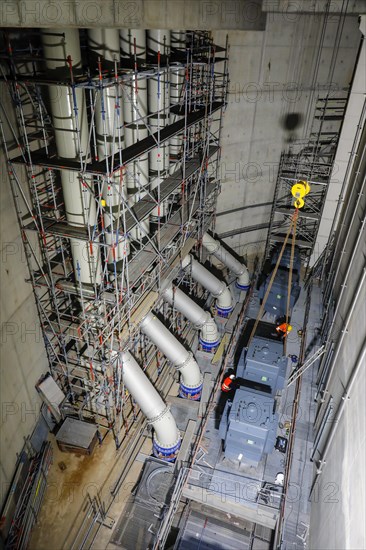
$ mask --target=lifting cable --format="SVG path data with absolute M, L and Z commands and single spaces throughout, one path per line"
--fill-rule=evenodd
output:
M 296 218 L 294 214 L 293 223 L 293 227 L 291 247 L 291 254 L 289 268 L 288 284 L 287 295 L 286 320 L 285 321 L 287 326 L 289 321 L 290 315 L 291 288 L 292 284 L 292 279 L 294 259 L 295 248 L 296 228 L 298 216 L 298 210 L 295 210 Z M 284 343 L 284 349 L 283 353 L 286 357 L 287 338 L 285 336 Z
M 298 215 L 298 211 L 297 207 L 292 217 L 290 226 L 286 235 L 278 258 L 275 267 L 273 271 L 264 297 L 251 333 L 247 342 L 246 347 L 249 347 L 251 341 L 257 329 L 260 320 L 263 314 L 265 305 L 267 300 L 279 266 L 286 246 L 291 233 L 293 231 L 292 241 L 292 245 L 294 249 L 296 226 Z M 292 270 L 292 261 L 290 264 L 290 273 Z M 287 321 L 287 314 L 286 316 L 286 323 Z M 290 277 L 289 282 L 290 284 Z

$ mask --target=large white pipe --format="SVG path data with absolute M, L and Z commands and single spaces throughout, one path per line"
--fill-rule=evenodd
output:
M 123 114 L 125 125 L 124 135 L 126 148 L 139 141 L 148 137 L 148 130 L 146 125 L 148 112 L 147 85 L 147 78 L 138 78 L 138 73 L 131 72 L 131 78 L 124 85 Z M 129 204 L 132 206 L 146 195 L 149 183 L 149 158 L 148 153 L 143 153 L 139 158 L 126 166 L 125 180 L 129 197 Z M 140 61 L 146 61 L 146 44 L 145 31 L 138 29 L 124 29 L 120 31 L 120 43 L 123 56 L 133 59 L 136 51 L 136 59 Z M 146 240 L 149 233 L 149 219 L 148 217 L 143 220 L 131 232 L 131 237 L 133 240 L 142 241 Z
M 120 29 L 120 48 L 122 57 L 134 58 L 136 55 L 136 60 L 139 62 L 146 62 L 146 34 L 144 29 Z
M 130 353 L 127 351 L 121 353 L 123 379 L 125 386 L 136 402 L 154 430 L 153 443 L 154 451 L 154 455 L 162 459 L 170 461 L 176 459 L 176 454 L 180 446 L 180 434 L 173 416 L 161 397 L 150 381 Z
M 237 276 L 236 286 L 241 290 L 247 291 L 250 286 L 250 277 L 246 265 L 237 260 L 234 256 L 223 247 L 220 242 L 211 237 L 207 232 L 203 236 L 202 243 L 208 252 L 213 255 L 225 265 Z
M 205 351 L 211 351 L 215 349 L 219 343 L 219 336 L 216 324 L 209 312 L 205 311 L 193 300 L 178 288 L 171 285 L 162 294 L 163 299 L 173 306 L 192 322 L 196 328 L 200 329 L 201 333 L 200 340 L 202 347 Z
M 84 92 L 80 87 L 73 90 L 69 86 L 49 85 L 49 91 L 50 103 L 56 142 L 57 154 L 61 157 L 69 159 L 78 160 L 86 155 L 88 150 L 88 127 Z M 71 225 L 82 227 L 89 226 L 96 227 L 97 223 L 96 205 L 92 178 L 86 176 L 81 178 L 78 173 L 64 168 L 61 172 L 61 180 L 67 220 Z M 73 69 L 81 68 L 81 55 L 78 30 L 69 28 L 63 30 L 50 28 L 41 31 L 46 68 L 54 73 L 59 72 L 59 77 L 64 78 L 70 73 L 66 57 L 71 57 Z M 70 238 L 75 276 L 77 281 L 90 284 L 100 284 L 102 276 L 100 252 L 98 245 L 92 246 L 87 242 Z
M 190 266 L 191 277 L 209 291 L 216 299 L 216 308 L 220 316 L 227 317 L 232 310 L 233 309 L 231 292 L 225 283 L 221 281 L 197 261 L 189 254 L 182 261 L 182 268 L 186 269 Z
M 154 134 L 160 131 L 168 124 L 169 120 L 170 91 L 169 84 L 169 74 L 167 68 L 161 68 L 157 73 L 148 80 L 148 91 L 149 121 L 151 132 Z M 165 141 L 153 149 L 149 154 L 149 170 L 151 190 L 158 189 L 169 169 L 169 141 Z M 154 61 L 156 63 L 160 54 L 166 56 L 170 54 L 170 30 L 154 29 L 147 32 L 147 45 L 149 54 L 153 56 Z M 152 213 L 152 219 L 156 219 L 167 215 L 167 201 L 163 201 L 160 205 L 155 208 Z
M 119 86 L 114 85 L 97 91 L 95 99 L 95 117 L 97 150 L 99 161 L 114 155 L 115 160 L 119 161 L 119 150 L 123 145 L 123 135 L 122 98 L 119 92 Z M 118 174 L 106 181 L 103 188 L 105 237 L 108 247 L 107 264 L 116 264 L 119 269 L 118 262 L 129 255 L 130 250 L 128 237 L 123 232 L 120 227 L 120 222 L 122 214 L 123 201 L 127 199 L 124 183 Z M 120 61 L 120 40 L 118 28 L 101 28 L 88 29 L 88 41 L 90 49 L 97 55 L 108 62 Z M 109 171 L 112 166 L 108 166 Z
M 142 332 L 147 335 L 160 350 L 174 365 L 181 374 L 180 395 L 183 397 L 198 400 L 201 395 L 203 379 L 198 365 L 191 352 L 187 351 L 184 347 L 164 325 L 153 313 L 149 313 L 143 320 L 140 325 Z

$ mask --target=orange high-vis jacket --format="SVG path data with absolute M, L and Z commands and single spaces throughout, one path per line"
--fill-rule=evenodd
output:
M 288 329 L 289 325 L 287 323 L 283 323 L 277 327 L 276 328 L 277 332 L 284 332 L 282 333 L 287 334 L 289 332 Z
M 225 378 L 222 384 L 221 388 L 223 392 L 227 392 L 230 391 L 232 382 L 233 382 L 233 378 L 230 376 L 229 376 Z

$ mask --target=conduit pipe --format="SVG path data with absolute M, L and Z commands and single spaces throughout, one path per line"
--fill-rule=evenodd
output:
M 79 160 L 84 159 L 88 151 L 88 126 L 84 91 L 80 88 L 49 84 L 49 90 L 50 104 L 58 156 L 66 159 Z M 94 195 L 92 178 L 64 168 L 61 172 L 61 180 L 67 220 L 70 225 L 77 227 L 91 227 L 93 231 L 97 226 L 96 204 Z M 71 59 L 73 70 L 81 68 L 82 63 L 78 29 L 67 28 L 62 30 L 55 28 L 48 28 L 41 31 L 42 42 L 46 68 L 61 79 L 67 79 L 70 74 L 67 58 Z M 70 240 L 75 276 L 76 280 L 88 284 L 100 284 L 102 276 L 100 252 L 98 245 L 74 238 Z M 98 237 L 93 240 L 98 242 Z
M 120 97 L 118 84 L 99 89 L 96 93 L 95 102 L 95 115 L 96 139 L 98 159 L 103 160 L 112 156 L 118 161 L 120 146 L 123 146 L 123 120 L 121 115 L 122 107 L 122 98 Z M 128 200 L 123 179 L 117 174 L 103 183 L 103 198 L 105 202 L 104 218 L 105 236 L 108 247 L 107 262 L 111 266 L 119 262 L 129 255 L 130 250 L 128 238 L 120 229 L 121 206 L 124 200 Z M 89 48 L 98 56 L 111 63 L 120 61 L 120 39 L 118 29 L 97 27 L 88 31 L 88 38 Z M 112 166 L 107 166 L 110 171 Z
M 201 395 L 203 379 L 198 365 L 192 353 L 186 350 L 184 347 L 154 314 L 151 312 L 145 316 L 140 325 L 142 332 L 149 337 L 152 341 L 177 369 L 181 376 L 180 389 L 179 393 L 181 397 L 199 401 Z
M 161 397 L 153 385 L 139 366 L 133 356 L 127 351 L 121 353 L 123 379 L 125 386 L 136 402 L 154 430 L 153 441 L 153 452 L 156 457 L 170 462 L 174 461 L 178 452 L 181 443 L 180 434 L 173 416 Z
M 250 287 L 250 278 L 248 270 L 246 266 L 238 260 L 229 252 L 223 247 L 219 241 L 213 238 L 206 232 L 203 236 L 202 243 L 210 255 L 214 256 L 225 265 L 237 276 L 236 285 L 237 288 L 243 291 L 247 291 Z
M 200 329 L 201 333 L 199 340 L 203 350 L 211 352 L 216 349 L 220 341 L 217 327 L 210 313 L 204 310 L 193 300 L 178 288 L 171 285 L 162 294 L 163 299 L 179 311 L 190 321 L 194 324 L 195 328 Z
M 170 65 L 170 105 L 178 108 L 179 104 L 182 107 L 184 82 L 185 76 L 185 69 L 179 62 L 178 66 Z M 169 143 L 170 151 L 169 149 L 170 166 L 169 170 L 171 174 L 181 166 L 181 161 L 183 150 L 183 138 L 184 132 L 182 132 L 171 138 Z M 173 55 L 178 53 L 182 56 L 184 56 L 186 52 L 186 32 L 181 30 L 171 31 L 171 49 Z M 180 115 L 171 111 L 170 116 L 170 124 L 178 121 L 184 118 L 184 114 Z
M 219 316 L 226 318 L 233 309 L 231 292 L 225 283 L 221 281 L 197 261 L 189 254 L 182 261 L 182 268 L 186 269 L 190 266 L 191 277 L 209 291 L 216 299 L 216 308 Z

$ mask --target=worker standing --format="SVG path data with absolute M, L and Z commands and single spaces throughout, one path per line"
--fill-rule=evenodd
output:
M 276 327 L 276 330 L 279 334 L 282 333 L 282 338 L 284 338 L 292 331 L 292 327 L 290 324 L 286 323 L 283 323 Z
M 224 392 L 228 392 L 232 390 L 234 386 L 235 375 L 233 374 L 230 375 L 225 377 L 223 381 L 221 386 L 221 390 Z

